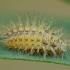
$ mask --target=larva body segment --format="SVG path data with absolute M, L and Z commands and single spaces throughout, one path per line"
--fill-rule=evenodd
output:
M 4 32 L 6 33 L 1 35 L 3 35 L 3 37 L 4 37 L 2 42 L 4 42 L 4 43 L 7 48 L 11 48 L 21 50 L 19 49 L 26 51 L 30 50 L 31 51 L 27 54 L 31 54 L 31 55 L 35 53 L 41 53 L 45 56 L 44 57 L 46 57 L 46 55 L 52 54 L 53 56 L 57 56 L 58 54 L 62 54 L 61 53 L 66 51 L 66 42 L 65 44 L 64 40 L 61 39 L 62 35 L 61 37 L 62 33 L 61 35 L 60 33 L 57 29 L 57 31 L 53 31 L 53 29 L 50 29 L 51 22 L 50 25 L 45 28 L 44 21 L 43 19 L 42 22 L 38 22 L 41 23 L 41 25 L 40 23 L 38 27 L 36 24 L 36 16 L 34 19 L 31 26 L 29 24 L 28 15 L 27 17 L 25 26 L 24 24 L 23 26 L 21 20 L 20 22 L 20 17 L 18 17 L 19 19 L 19 24 L 17 26 L 12 22 L 11 21 L 12 27 L 10 24 L 10 26 L 12 29 L 9 28 L 9 32 L 8 30 Z

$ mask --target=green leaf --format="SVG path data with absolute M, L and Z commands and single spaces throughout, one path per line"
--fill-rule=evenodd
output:
M 20 51 L 9 49 L 4 46 L 3 43 L 0 43 L 0 57 L 1 59 L 13 59 L 13 60 L 30 60 L 30 61 L 40 61 L 40 62 L 52 62 L 52 63 L 57 63 L 57 64 L 65 64 L 65 65 L 70 65 L 70 49 L 67 50 L 65 53 L 62 54 L 62 55 L 58 56 L 55 58 L 53 56 L 48 56 L 44 59 L 42 55 L 35 54 L 35 55 L 29 56 L 27 55 L 27 53 L 25 53 L 24 52 L 23 53 Z M 54 20 L 55 20 L 55 22 L 54 21 L 52 27 L 56 27 L 57 28 L 57 27 L 62 27 L 63 25 L 64 29 L 67 32 L 70 34 L 69 29 L 70 29 L 70 21 L 69 18 L 64 18 L 64 17 L 62 18 L 62 17 L 57 17 L 55 16 Z M 8 24 L 10 19 L 12 19 L 13 16 L 13 19 L 16 22 L 19 20 L 14 15 L 9 15 L 8 14 L 6 15 L 6 14 L 3 15 L 3 14 L 0 15 L 0 23 L 5 22 L 5 24 Z M 46 21 L 48 21 L 48 18 L 51 16 L 48 16 L 46 17 L 47 19 Z M 21 16 L 22 17 L 22 16 Z M 54 17 L 54 16 L 53 17 Z M 23 20 L 23 19 L 22 19 Z M 1 24 L 0 24 L 1 25 Z
M 69 4 L 70 4 L 70 0 L 60 0 Z

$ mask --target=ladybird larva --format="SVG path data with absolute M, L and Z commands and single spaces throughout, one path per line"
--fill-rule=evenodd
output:
M 60 33 L 61 29 L 56 30 L 50 29 L 52 22 L 51 20 L 50 23 L 47 27 L 46 24 L 44 21 L 44 19 L 42 19 L 42 21 L 38 23 L 40 25 L 38 26 L 37 27 L 36 17 L 35 15 L 33 22 L 32 20 L 32 25 L 29 24 L 29 18 L 30 17 L 26 16 L 26 22 L 24 26 L 23 23 L 22 23 L 20 18 L 18 15 L 19 22 L 20 23 L 16 25 L 12 20 L 11 23 L 12 24 L 8 24 L 5 26 L 4 24 L 0 30 L 0 37 L 4 38 L 1 40 L 7 48 L 11 48 L 20 50 L 29 51 L 28 54 L 31 55 L 35 53 L 42 53 L 44 57 L 44 58 L 48 55 L 52 55 L 56 57 L 57 55 L 61 54 L 66 51 L 66 47 L 67 47 L 65 40 L 63 37 L 63 33 Z

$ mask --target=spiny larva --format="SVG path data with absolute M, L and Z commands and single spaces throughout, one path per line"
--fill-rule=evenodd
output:
M 1 26 L 0 31 L 0 35 L 3 39 L 1 40 L 7 48 L 11 48 L 25 51 L 28 51 L 28 55 L 33 55 L 35 53 L 39 54 L 39 53 L 43 55 L 44 57 L 44 58 L 48 55 L 53 55 L 55 58 L 58 54 L 59 55 L 66 51 L 66 47 L 67 47 L 65 40 L 63 36 L 65 34 L 61 33 L 61 29 L 62 31 L 61 27 L 60 29 L 56 29 L 56 30 L 50 28 L 52 23 L 52 22 L 51 20 L 49 25 L 45 25 L 47 24 L 43 21 L 45 20 L 43 18 L 42 21 L 37 20 L 40 21 L 38 23 L 35 21 L 37 21 L 36 17 L 35 15 L 33 21 L 31 21 L 32 23 L 32 25 L 29 24 L 29 20 L 30 22 L 28 15 L 26 17 L 26 21 L 24 26 L 22 22 L 21 23 L 21 18 L 18 16 L 19 21 L 18 24 L 15 24 L 12 20 L 11 23 L 6 25 L 7 26 L 3 25 Z M 38 27 L 37 25 L 38 24 Z

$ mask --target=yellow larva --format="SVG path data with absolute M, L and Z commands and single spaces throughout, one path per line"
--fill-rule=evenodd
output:
M 52 23 L 52 20 L 48 26 L 46 26 L 46 23 L 45 23 L 43 18 L 42 22 L 37 23 L 40 25 L 38 27 L 36 24 L 36 16 L 35 16 L 31 26 L 29 24 L 29 18 L 30 17 L 26 16 L 26 21 L 24 26 L 22 23 L 20 17 L 18 17 L 19 21 L 19 24 L 16 25 L 15 23 L 11 21 L 11 24 L 7 25 L 6 28 L 3 24 L 2 29 L 0 29 L 1 36 L 0 34 L 0 36 L 4 38 L 3 39 L 2 41 L 7 48 L 11 48 L 20 50 L 29 51 L 28 54 L 31 55 L 35 53 L 42 53 L 44 57 L 45 57 L 50 54 L 54 56 L 56 56 L 66 51 L 66 47 L 67 47 L 66 43 L 63 38 L 63 33 L 60 33 L 61 29 L 55 30 L 55 32 L 52 28 L 51 30 L 50 27 Z M 3 29 L 4 27 L 4 31 Z

